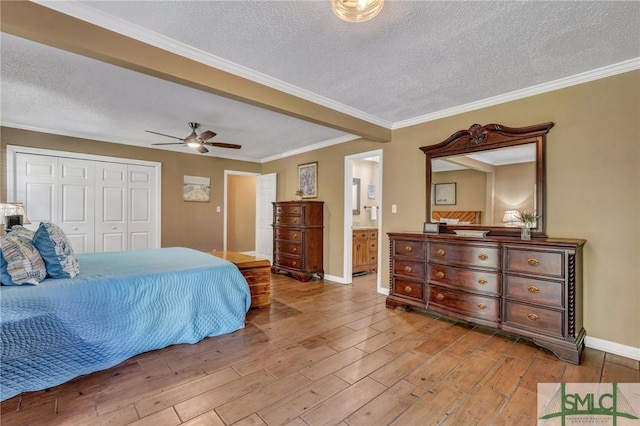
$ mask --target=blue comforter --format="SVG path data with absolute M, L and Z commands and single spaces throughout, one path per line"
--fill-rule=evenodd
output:
M 47 279 L 36 286 L 0 286 L 1 353 L 0 364 L 0 399 L 4 400 L 22 392 L 44 389 L 63 383 L 75 377 L 111 367 L 137 354 L 175 344 L 195 343 L 206 337 L 228 333 L 242 328 L 251 300 L 247 283 L 235 264 L 208 254 L 185 248 L 164 248 L 138 251 L 78 254 L 81 272 L 75 279 Z

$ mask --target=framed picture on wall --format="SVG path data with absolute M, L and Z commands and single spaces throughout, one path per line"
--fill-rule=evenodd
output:
M 376 190 L 375 185 L 368 185 L 367 189 L 367 193 L 368 199 L 375 199 L 376 197 Z
M 309 163 L 298 165 L 298 187 L 303 193 L 302 198 L 316 198 L 317 196 L 318 162 Z
M 201 177 L 184 175 L 183 186 L 183 200 L 189 202 L 210 202 L 210 177 Z
M 435 205 L 456 205 L 456 183 L 441 183 L 434 185 L 434 195 Z

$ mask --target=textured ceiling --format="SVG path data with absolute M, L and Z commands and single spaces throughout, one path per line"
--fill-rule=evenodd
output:
M 387 1 L 381 14 L 369 22 L 354 24 L 342 22 L 333 15 L 328 1 L 141 1 L 39 2 L 48 6 L 156 45 L 160 42 L 176 50 L 213 61 L 237 73 L 389 128 L 401 127 L 447 110 L 621 63 L 629 63 L 637 69 L 640 56 L 640 2 L 521 2 Z M 170 140 L 144 133 L 147 129 L 183 137 L 189 134 L 187 121 L 196 121 L 219 134 L 214 141 L 243 144 L 242 151 L 212 150 L 212 155 L 259 161 L 354 138 L 346 133 L 59 50 L 2 33 L 2 124 L 94 139 L 145 146 Z M 168 148 L 189 151 L 185 147 Z

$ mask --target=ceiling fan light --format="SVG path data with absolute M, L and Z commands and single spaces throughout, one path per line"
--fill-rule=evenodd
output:
M 191 140 L 187 142 L 187 144 L 189 147 L 196 148 L 200 146 L 201 145 L 198 141 L 192 140 Z
M 384 0 L 331 0 L 332 9 L 333 13 L 341 19 L 348 22 L 363 22 L 371 19 L 377 15 L 382 9 L 384 4 Z

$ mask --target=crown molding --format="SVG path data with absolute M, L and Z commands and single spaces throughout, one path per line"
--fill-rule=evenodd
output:
M 394 130 L 403 128 L 484 108 L 545 93 L 616 75 L 640 69 L 640 58 L 634 58 L 629 60 L 596 69 L 549 82 L 514 91 L 477 101 L 472 102 L 405 120 L 394 122 L 391 128 Z
M 54 2 L 37 0 L 33 2 L 40 5 L 145 43 L 238 76 L 300 98 L 368 122 L 390 129 L 392 128 L 392 122 L 383 119 L 290 84 L 243 66 L 208 53 L 122 19 L 110 15 L 84 4 L 73 2 Z

